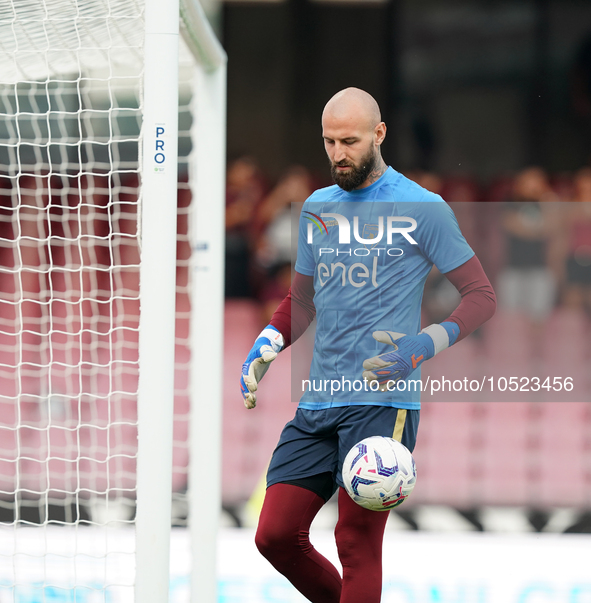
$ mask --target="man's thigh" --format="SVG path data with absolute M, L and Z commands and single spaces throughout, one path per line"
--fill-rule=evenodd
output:
M 294 419 L 285 425 L 271 460 L 267 474 L 267 487 L 274 484 L 312 476 L 327 472 L 334 473 L 338 460 L 338 441 L 333 409 L 317 410 L 313 411 L 297 409 Z

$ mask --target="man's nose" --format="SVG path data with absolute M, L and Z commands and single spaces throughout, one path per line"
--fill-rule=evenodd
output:
M 334 161 L 337 163 L 347 158 L 344 145 L 341 145 L 337 143 L 335 145 Z

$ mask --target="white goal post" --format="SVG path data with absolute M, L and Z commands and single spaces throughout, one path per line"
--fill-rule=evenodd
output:
M 172 480 L 172 433 L 174 366 L 170 365 L 166 374 L 160 374 L 159 388 L 154 388 L 153 376 L 162 365 L 162 357 L 174 358 L 174 269 L 176 258 L 176 145 L 175 136 L 178 101 L 178 72 L 170 68 L 178 54 L 179 3 L 146 0 L 146 54 L 144 134 L 144 194 L 142 228 L 142 241 L 160 240 L 163 245 L 150 248 L 150 261 L 146 257 L 146 246 L 142 252 L 142 303 L 155 302 L 140 314 L 140 358 L 138 479 L 137 545 L 138 569 L 135 602 L 162 602 L 167 597 L 170 532 L 170 488 Z M 196 69 L 193 105 L 193 153 L 191 186 L 195 203 L 190 228 L 192 251 L 191 277 L 193 290 L 191 324 L 191 394 L 190 452 L 208 450 L 207 497 L 189 496 L 192 558 L 191 602 L 214 603 L 217 599 L 215 560 L 217 528 L 221 506 L 221 413 L 223 302 L 223 254 L 224 234 L 226 58 L 197 0 L 181 0 L 182 33 L 188 47 L 200 61 L 201 67 Z M 198 463 L 190 463 L 189 490 L 202 479 Z M 163 207 L 166 199 L 175 199 L 174 212 Z M 173 173 L 164 164 L 170 160 Z M 164 226 L 164 217 L 173 219 Z
M 226 55 L 211 29 L 200 4 L 194 0 L 181 0 L 181 31 L 188 47 L 200 58 L 201 68 L 196 69 L 193 99 L 193 138 L 194 142 L 192 192 L 196 201 L 190 226 L 192 253 L 191 380 L 190 451 L 196 456 L 198 451 L 209 450 L 211 463 L 208 478 L 208 496 L 197 495 L 196 487 L 203 481 L 203 474 L 199 463 L 189 463 L 189 511 L 192 560 L 191 577 L 191 603 L 217 603 L 216 543 L 221 507 L 222 452 L 221 448 L 222 418 L 225 220 L 226 115 Z
M 0 602 L 31 600 L 74 601 L 78 603 L 161 603 L 168 600 L 171 514 L 176 525 L 190 524 L 192 601 L 212 603 L 216 600 L 215 542 L 220 506 L 220 442 L 222 363 L 226 57 L 197 0 L 8 0 L 0 4 L 0 460 Z M 201 476 L 192 474 L 191 451 L 208 448 L 208 497 L 189 495 Z

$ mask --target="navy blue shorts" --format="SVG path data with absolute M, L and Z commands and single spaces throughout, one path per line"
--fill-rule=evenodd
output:
M 403 444 L 412 452 L 415 446 L 420 411 L 378 406 L 350 406 L 318 410 L 297 409 L 294 419 L 285 425 L 271 460 L 267 474 L 267 487 L 277 483 L 305 478 L 327 472 L 332 473 L 335 485 L 343 487 L 341 472 L 344 459 L 351 448 L 358 442 L 367 437 L 377 435 L 392 437 Z

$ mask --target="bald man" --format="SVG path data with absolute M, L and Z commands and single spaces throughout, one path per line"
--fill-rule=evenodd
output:
M 378 603 L 382 596 L 382 540 L 388 512 L 369 511 L 356 504 L 343 489 L 342 462 L 351 448 L 364 438 L 375 435 L 395 438 L 412 451 L 415 445 L 420 411 L 420 389 L 405 386 L 420 379 L 421 364 L 465 337 L 495 313 L 495 295 L 477 258 L 463 237 L 451 209 L 444 201 L 384 164 L 380 149 L 387 131 L 376 102 L 366 91 L 347 87 L 329 100 L 322 114 L 322 134 L 335 185 L 314 192 L 302 207 L 294 278 L 289 294 L 276 310 L 269 325 L 260 333 L 243 366 L 240 388 L 246 408 L 255 408 L 258 385 L 273 359 L 304 332 L 316 316 L 317 323 L 310 377 L 293 419 L 284 428 L 267 471 L 267 489 L 255 540 L 259 551 L 312 603 Z M 434 264 L 461 293 L 461 303 L 447 320 L 421 329 L 421 302 L 425 280 Z M 338 518 L 335 534 L 343 575 L 309 543 L 309 527 L 317 512 L 338 489 Z M 383 501 L 386 510 L 400 502 L 396 496 Z

